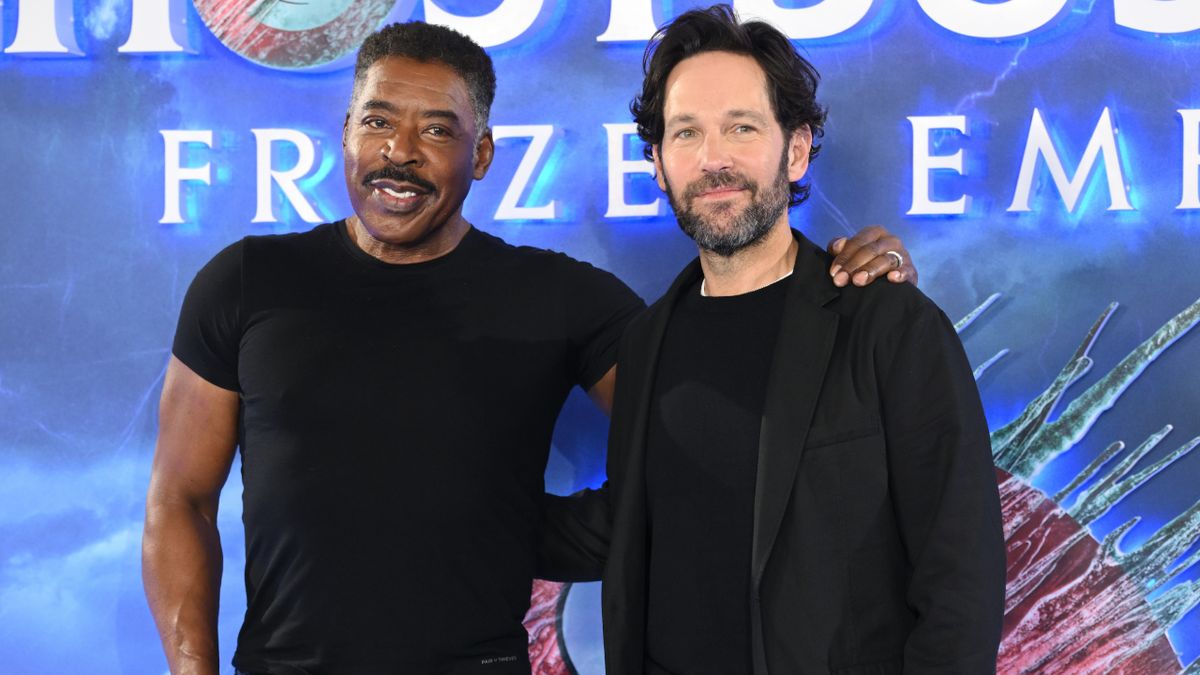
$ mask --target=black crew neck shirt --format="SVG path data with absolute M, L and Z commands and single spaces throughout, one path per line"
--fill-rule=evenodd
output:
M 650 544 L 646 656 L 659 671 L 691 675 L 751 672 L 749 598 L 753 511 L 759 434 L 767 381 L 787 286 L 786 279 L 747 294 L 727 297 L 701 297 L 698 282 L 674 306 L 659 357 L 648 426 L 646 470 Z
M 383 263 L 357 248 L 342 221 L 299 234 L 247 238 L 225 249 L 199 272 L 184 301 L 172 353 L 189 368 L 220 387 L 240 392 L 247 610 L 233 663 L 240 670 L 258 673 L 528 673 L 527 636 L 521 622 L 529 606 L 545 467 L 555 420 L 571 386 L 590 387 L 615 363 L 616 340 L 627 321 L 643 307 L 640 299 L 612 275 L 558 253 L 512 245 L 472 228 L 452 252 L 424 263 L 398 265 Z

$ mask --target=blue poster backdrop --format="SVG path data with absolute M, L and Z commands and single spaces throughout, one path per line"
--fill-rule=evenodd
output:
M 141 590 L 139 548 L 158 397 L 180 300 L 194 273 L 217 250 L 247 234 L 297 231 L 350 213 L 341 174 L 340 129 L 352 82 L 347 60 L 364 34 L 387 21 L 415 18 L 450 23 L 488 46 L 499 75 L 493 118 L 497 161 L 467 199 L 468 220 L 510 241 L 561 250 L 614 272 L 648 300 L 656 297 L 695 251 L 677 229 L 641 157 L 626 108 L 640 81 L 640 58 L 653 26 L 702 3 L 679 0 L 330 0 L 306 3 L 237 0 L 11 0 L 0 3 L 0 197 L 5 216 L 0 257 L 0 666 L 5 673 L 154 673 L 167 668 Z M 1200 456 L 1200 335 L 1190 334 L 1200 310 L 1200 0 L 749 0 L 734 3 L 744 15 L 766 17 L 795 38 L 824 75 L 820 95 L 830 111 L 824 150 L 811 169 L 813 199 L 793 213 L 793 223 L 818 243 L 879 222 L 901 235 L 919 263 L 921 287 L 957 320 L 987 411 L 1005 510 L 1010 579 L 1001 672 L 1181 672 L 1200 655 L 1200 557 Z M 538 586 L 528 626 L 538 672 L 602 672 L 595 586 Z M 564 493 L 602 481 L 605 419 L 576 394 L 562 414 L 546 476 L 549 490 Z M 240 488 L 236 466 L 222 498 L 219 520 L 226 559 L 219 618 L 222 655 L 228 661 L 244 607 Z

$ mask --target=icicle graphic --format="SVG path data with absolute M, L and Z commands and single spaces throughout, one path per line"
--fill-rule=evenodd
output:
M 1118 365 L 1069 404 L 1057 420 L 1051 423 L 1044 423 L 1024 442 L 1025 448 L 1019 462 L 1014 465 L 1012 472 L 1018 475 L 1035 476 L 1047 463 L 1080 441 L 1101 414 L 1111 408 L 1132 382 L 1166 349 L 1200 321 L 1200 299 L 1189 307 L 1166 323 L 1148 339 L 1126 356 Z
M 1200 562 L 1200 550 L 1178 563 L 1179 557 L 1200 540 L 1200 500 L 1154 533 L 1143 544 L 1125 553 L 1120 543 L 1141 519 L 1129 519 L 1098 542 L 1087 528 L 1122 500 L 1200 445 L 1200 437 L 1191 439 L 1140 471 L 1133 469 L 1165 440 L 1174 428 L 1168 423 L 1126 454 L 1126 443 L 1115 439 L 1050 500 L 1030 485 L 1045 466 L 1081 440 L 1097 421 L 1166 349 L 1200 322 L 1200 299 L 1159 328 L 1084 392 L 1068 402 L 1056 421 L 1048 421 L 1069 388 L 1094 366 L 1089 352 L 1118 305 L 1114 302 L 1105 309 L 1047 389 L 1033 399 L 1015 419 L 991 433 L 993 456 L 997 469 L 1008 553 L 1008 576 L 1004 633 L 998 662 L 999 672 L 1046 673 L 1111 672 L 1200 674 L 1200 658 L 1183 670 L 1165 632 L 1200 603 L 1200 581 L 1183 581 L 1166 588 L 1180 574 Z M 955 326 L 961 333 L 997 300 L 994 294 Z M 1004 349 L 976 369 L 976 379 L 1008 351 Z M 1152 601 L 1147 595 L 1164 588 Z

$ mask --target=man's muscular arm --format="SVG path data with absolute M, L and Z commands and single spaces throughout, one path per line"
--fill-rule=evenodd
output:
M 216 520 L 220 492 L 228 474 L 237 442 L 238 394 L 207 382 L 172 355 L 167 371 L 160 406 L 159 432 L 148 493 L 142 550 L 143 584 L 162 641 L 171 673 L 215 675 L 218 671 L 217 615 L 222 562 L 222 554 Z

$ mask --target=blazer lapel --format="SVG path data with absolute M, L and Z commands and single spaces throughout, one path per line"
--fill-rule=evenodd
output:
M 644 352 L 638 351 L 638 366 L 634 374 L 638 379 L 633 390 L 637 392 L 638 398 L 634 407 L 635 415 L 632 423 L 630 441 L 630 467 L 635 465 L 640 469 L 644 464 L 641 458 L 645 451 L 645 441 L 659 354 L 672 311 L 681 294 L 703 275 L 697 257 L 683 269 L 663 296 L 651 309 L 652 315 L 648 326 Z M 623 355 L 619 355 L 623 368 L 625 359 Z
M 620 367 L 612 428 L 610 432 L 610 462 L 618 447 L 622 454 L 617 465 L 621 469 L 620 490 L 616 495 L 614 532 L 623 533 L 613 539 L 602 592 L 602 603 L 607 629 L 603 632 L 609 673 L 642 673 L 644 668 L 645 606 L 645 589 L 648 566 L 646 546 L 646 494 L 645 471 L 646 438 L 658 358 L 673 307 L 681 294 L 701 276 L 698 258 L 683 270 L 663 297 L 648 309 L 649 315 L 643 332 L 628 334 L 621 344 L 630 348 L 619 353 Z M 628 426 L 617 424 L 626 416 L 630 420 Z M 609 471 L 612 480 L 616 465 Z
M 788 502 L 837 331 L 838 316 L 822 307 L 840 294 L 826 272 L 827 263 L 820 250 L 797 232 L 793 232 L 800 246 L 787 294 L 768 381 L 760 434 L 752 540 L 752 592 L 755 599 Z

